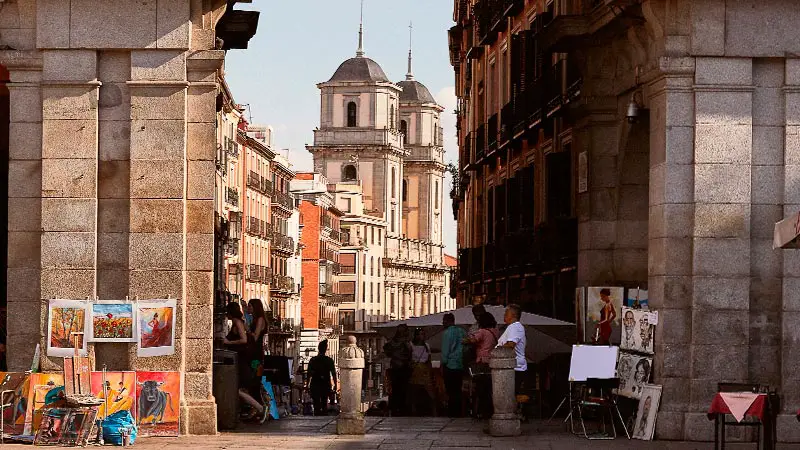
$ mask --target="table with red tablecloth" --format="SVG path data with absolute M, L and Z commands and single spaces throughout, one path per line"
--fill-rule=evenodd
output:
M 775 444 L 775 431 L 774 427 L 775 423 L 770 406 L 768 395 L 763 393 L 755 394 L 755 397 L 744 413 L 744 417 L 748 417 L 758 419 L 758 422 L 726 422 L 725 415 L 734 415 L 724 397 L 723 394 L 735 395 L 738 393 L 717 393 L 714 397 L 708 411 L 707 416 L 709 420 L 715 421 L 715 448 L 725 448 L 725 425 L 744 425 L 758 427 L 759 436 L 758 441 L 759 448 L 761 448 L 761 437 L 763 433 L 764 449 L 769 450 L 773 449 Z M 761 426 L 764 429 L 762 434 Z
M 758 394 L 754 401 L 746 411 L 745 416 L 757 418 L 763 422 L 767 411 L 767 394 Z M 708 416 L 709 420 L 713 420 L 717 414 L 732 414 L 732 413 L 728 405 L 722 397 L 721 393 L 717 393 L 714 398 L 708 412 Z

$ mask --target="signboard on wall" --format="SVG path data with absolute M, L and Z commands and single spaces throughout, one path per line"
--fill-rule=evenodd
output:
M 584 193 L 588 191 L 588 159 L 587 152 L 581 152 L 578 156 L 578 188 L 577 186 L 578 193 Z

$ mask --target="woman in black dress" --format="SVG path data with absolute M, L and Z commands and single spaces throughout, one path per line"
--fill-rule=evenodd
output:
M 268 410 L 251 395 L 254 387 L 258 390 L 258 384 L 251 365 L 252 357 L 252 341 L 249 340 L 245 325 L 241 308 L 237 303 L 231 302 L 226 305 L 226 315 L 228 319 L 232 321 L 232 326 L 230 331 L 223 341 L 227 348 L 237 353 L 237 362 L 239 389 L 239 397 L 256 411 L 255 415 L 259 422 L 263 423 L 267 417 Z

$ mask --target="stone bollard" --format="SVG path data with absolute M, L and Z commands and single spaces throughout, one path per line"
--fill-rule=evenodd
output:
M 517 407 L 515 387 L 515 373 L 514 369 L 516 365 L 515 353 L 513 349 L 503 347 L 499 347 L 492 350 L 490 364 L 492 380 L 492 386 L 494 413 L 489 423 L 489 433 L 493 436 L 516 436 L 521 434 L 520 420 L 516 411 Z
M 362 372 L 365 366 L 364 351 L 356 346 L 357 339 L 353 336 L 347 336 L 347 346 L 339 350 L 339 377 L 341 392 L 340 412 L 337 419 L 337 435 L 365 435 L 365 420 L 363 415 L 360 411 L 361 403 L 362 379 Z

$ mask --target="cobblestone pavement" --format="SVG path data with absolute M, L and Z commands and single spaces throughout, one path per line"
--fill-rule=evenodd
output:
M 691 443 L 658 441 L 648 442 L 619 438 L 613 441 L 590 441 L 570 435 L 558 420 L 550 424 L 540 422 L 523 425 L 523 435 L 512 438 L 496 438 L 484 433 L 486 423 L 469 419 L 423 418 L 367 418 L 368 435 L 361 437 L 347 437 L 335 435 L 335 417 L 293 417 L 270 422 L 262 426 L 246 426 L 234 432 L 227 432 L 214 436 L 196 436 L 177 438 L 140 438 L 134 448 L 142 450 L 183 450 L 240 449 L 249 448 L 287 450 L 298 449 L 321 450 L 361 450 L 476 449 L 510 449 L 556 450 L 577 449 L 608 450 L 626 449 L 657 450 L 678 450 L 713 449 L 713 443 Z M 730 444 L 726 447 L 733 450 L 756 449 L 754 444 Z M 800 445 L 778 445 L 779 450 L 800 450 Z M 22 449 L 23 445 L 7 444 L 2 448 L 10 450 Z

